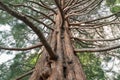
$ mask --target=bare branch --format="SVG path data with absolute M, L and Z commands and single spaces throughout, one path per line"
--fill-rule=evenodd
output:
M 25 14 L 25 16 L 29 17 L 30 18 L 39 23 L 40 23 L 49 29 L 53 31 L 54 29 L 50 27 L 41 21 L 40 21 L 37 19 L 31 16 Z
M 119 40 L 120 38 L 120 37 L 112 39 L 84 39 L 76 37 L 71 37 L 74 39 L 82 41 L 88 41 L 92 42 L 97 41 L 112 41 Z
M 92 6 L 96 1 L 97 3 L 97 0 L 93 0 L 95 1 L 91 1 L 91 3 L 90 3 L 86 6 L 84 8 L 80 9 L 71 10 L 71 12 L 69 12 L 70 14 L 78 12 L 82 12 L 87 11 L 88 8 Z
M 79 22 L 75 23 L 69 23 L 69 25 L 71 25 L 70 29 L 94 29 L 103 27 L 109 25 L 111 25 L 120 24 L 120 22 L 112 22 L 115 21 L 117 18 L 114 19 L 108 22 L 104 22 L 96 23 L 88 24 L 90 23 L 83 23 Z M 110 26 L 108 26 L 108 27 L 109 27 Z
M 71 5 L 70 8 L 72 9 L 77 7 L 82 6 L 88 2 L 92 1 L 90 0 L 83 0 L 85 1 L 80 1 L 76 3 L 78 4 Z
M 68 1 L 67 1 L 66 5 L 65 3 L 65 8 L 71 5 L 74 1 L 75 0 L 70 0 Z
M 41 47 L 42 45 L 40 42 L 39 44 L 25 48 L 9 48 L 0 46 L 0 49 L 8 50 L 21 51 L 31 50 L 32 49 Z
M 34 70 L 35 69 L 31 70 L 24 74 L 18 77 L 16 80 L 20 80 L 25 77 L 33 73 Z
M 115 49 L 120 48 L 120 44 L 116 45 L 113 45 L 109 47 L 97 48 L 89 48 L 77 49 L 73 50 L 76 52 L 98 52 L 109 51 Z
M 94 23 L 90 23 L 92 24 L 86 23 L 78 22 L 76 23 L 69 23 L 70 26 L 74 26 L 87 27 L 99 26 L 103 26 L 115 24 L 120 24 L 120 22 L 106 22 Z
M 113 14 L 108 16 L 107 16 L 96 19 L 88 21 L 82 22 L 85 23 L 89 23 L 94 22 L 99 20 L 103 20 L 104 19 L 109 18 L 118 14 L 119 13 L 120 13 L 120 11 Z
M 30 2 L 38 5 L 46 9 L 50 10 L 56 14 L 56 10 L 55 12 L 54 9 L 52 9 L 49 7 L 45 5 L 41 5 L 40 3 L 33 1 L 28 1 Z
M 96 8 L 101 4 L 103 0 L 100 0 L 98 4 L 95 5 L 88 10 L 85 11 L 87 12 L 81 13 L 79 12 L 75 13 L 69 14 L 65 17 L 69 16 L 67 17 L 72 16 L 80 16 L 88 14 Z M 89 1 L 91 0 L 87 0 Z M 75 6 L 77 6 L 76 4 Z
M 15 7 L 22 7 L 20 6 L 25 7 L 26 7 L 32 10 L 33 11 L 34 11 L 41 14 L 46 17 L 46 18 L 50 20 L 54 23 L 55 23 L 55 21 L 49 17 L 49 16 L 44 13 L 33 8 L 29 6 L 27 6 L 23 4 L 9 4 Z

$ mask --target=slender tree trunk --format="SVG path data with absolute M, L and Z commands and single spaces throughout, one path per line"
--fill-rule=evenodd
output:
M 70 39 L 70 33 L 68 27 L 69 27 L 67 22 L 66 20 L 64 26 L 61 26 L 61 16 L 59 12 L 57 13 L 59 14 L 57 14 L 55 19 L 56 23 L 56 29 L 52 32 L 50 38 L 49 36 L 49 41 L 48 41 L 51 46 L 53 50 L 56 54 L 57 55 L 57 59 L 55 60 L 51 60 L 48 55 L 46 50 L 44 48 L 44 50 L 41 57 L 35 67 L 35 70 L 29 80 L 86 80 L 82 67 L 79 61 L 79 60 L 75 54 L 73 49 L 71 40 Z

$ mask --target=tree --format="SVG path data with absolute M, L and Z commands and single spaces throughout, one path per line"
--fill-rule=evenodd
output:
M 112 50 L 120 47 L 120 44 L 111 46 L 103 47 L 105 45 L 100 45 L 95 43 L 95 42 L 114 41 L 120 39 L 118 36 L 118 38 L 110 39 L 105 39 L 100 37 L 96 39 L 94 39 L 97 35 L 101 36 L 98 31 L 97 28 L 99 28 L 99 31 L 105 26 L 116 24 L 119 24 L 116 19 L 111 21 L 106 19 L 113 17 L 120 12 L 117 12 L 111 15 L 94 19 L 92 18 L 92 14 L 96 13 L 96 8 L 100 7 L 100 5 L 104 0 L 48 0 L 50 1 L 42 0 L 23 0 L 19 1 L 15 0 L 11 1 L 5 0 L 4 1 L 0 1 L 1 17 L 1 21 L 6 22 L 4 23 L 9 25 L 14 26 L 13 31 L 14 29 L 18 30 L 18 36 L 14 35 L 17 32 L 13 32 L 13 33 L 14 37 L 19 44 L 17 45 L 16 43 L 16 47 L 22 47 L 23 44 L 18 41 L 18 38 L 25 38 L 26 36 L 25 32 L 28 31 L 32 31 L 38 38 L 35 40 L 40 42 L 36 45 L 25 48 L 12 48 L 4 47 L 0 46 L 1 49 L 10 50 L 23 51 L 30 50 L 35 48 L 39 48 L 41 50 L 43 49 L 42 53 L 35 67 L 29 72 L 16 79 L 19 80 L 27 75 L 32 73 L 31 78 L 30 76 L 29 80 L 86 80 L 86 78 L 80 62 L 77 56 L 77 54 L 81 54 L 85 52 L 91 53 L 92 52 L 99 52 Z M 3 21 L 2 18 L 8 18 L 8 20 L 7 21 Z M 20 34 L 24 34 L 25 35 L 20 35 Z M 10 14 L 8 15 L 5 14 Z

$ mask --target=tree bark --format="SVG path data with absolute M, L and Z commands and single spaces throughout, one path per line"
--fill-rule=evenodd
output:
M 49 54 L 48 56 L 47 52 L 45 48 L 41 57 L 35 67 L 35 70 L 29 80 L 86 80 L 85 75 L 82 68 L 81 63 L 80 64 L 79 60 L 75 54 L 74 49 L 73 51 L 72 43 L 70 39 L 70 35 L 69 28 L 67 21 L 65 22 L 64 26 L 61 26 L 61 16 L 58 10 L 58 14 L 57 14 L 55 19 L 56 23 L 56 29 L 52 32 L 50 33 L 52 34 L 50 38 L 49 36 L 49 44 L 51 45 L 52 49 L 55 53 L 57 55 L 57 59 L 55 60 L 50 59 Z

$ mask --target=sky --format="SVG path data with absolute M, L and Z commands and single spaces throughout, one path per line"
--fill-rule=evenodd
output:
M 15 54 L 11 55 L 10 53 L 9 55 L 5 53 L 1 53 L 0 51 L 0 64 L 2 64 L 2 63 L 7 61 L 13 58 L 14 58 Z M 0 25 L 0 31 L 10 31 L 10 26 L 6 25 L 2 26 L 4 25 Z
M 5 53 L 4 52 L 1 56 L 0 54 L 0 64 L 1 64 L 8 61 L 9 60 L 13 59 L 15 56 L 16 55 L 13 55 L 9 54 L 9 55 Z

